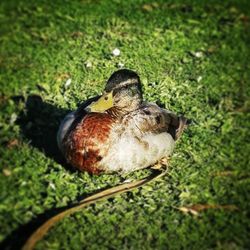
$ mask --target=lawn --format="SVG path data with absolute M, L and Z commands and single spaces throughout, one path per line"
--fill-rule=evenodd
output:
M 249 249 L 250 171 L 250 63 L 250 4 L 249 0 L 211 1 L 183 1 L 103 0 L 61 1 L 35 0 L 23 1 L 3 0 L 0 4 L 0 204 L 0 249 L 19 249 L 33 230 L 41 223 L 61 209 L 101 189 L 116 185 L 126 180 L 136 180 L 150 175 L 152 171 L 148 169 L 125 175 L 118 174 L 94 176 L 74 170 L 64 162 L 56 146 L 56 134 L 60 121 L 68 111 L 76 108 L 80 103 L 88 98 L 101 93 L 106 81 L 113 71 L 123 67 L 137 71 L 141 78 L 145 99 L 162 104 L 168 109 L 184 115 L 193 121 L 178 143 L 171 158 L 168 174 L 161 179 L 135 190 L 95 204 L 62 220 L 37 244 L 36 249 L 230 249 Z M 118 57 L 111 52 L 116 49 L 121 50 Z

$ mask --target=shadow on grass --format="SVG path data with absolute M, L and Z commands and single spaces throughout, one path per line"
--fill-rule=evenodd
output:
M 27 98 L 25 110 L 21 113 L 17 122 L 21 129 L 21 132 L 25 138 L 29 140 L 31 146 L 37 148 L 41 151 L 48 157 L 54 160 L 70 171 L 75 171 L 64 159 L 58 148 L 57 143 L 56 137 L 60 122 L 64 117 L 70 110 L 63 109 L 56 107 L 51 104 L 44 102 L 39 95 L 32 95 Z M 20 249 L 30 235 L 36 228 L 54 215 L 65 209 L 66 207 L 61 208 L 53 208 L 39 215 L 34 219 L 25 225 L 21 226 L 12 232 L 0 245 L 0 249 Z M 15 102 L 25 101 L 22 96 L 16 96 L 12 98 Z
M 58 163 L 62 165 L 69 170 L 73 171 L 71 167 L 67 164 L 58 148 L 56 139 L 59 126 L 61 121 L 70 110 L 60 108 L 56 107 L 51 104 L 44 102 L 39 95 L 32 95 L 27 98 L 25 111 L 22 112 L 17 122 L 21 129 L 21 132 L 25 138 L 29 140 L 31 146 L 37 148 L 41 151 L 48 157 L 54 160 Z

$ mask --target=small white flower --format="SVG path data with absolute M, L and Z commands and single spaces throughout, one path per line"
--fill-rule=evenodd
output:
M 55 184 L 51 182 L 49 183 L 49 187 L 53 189 L 54 191 L 56 189 Z
M 10 119 L 10 124 L 12 125 L 16 122 L 17 118 L 17 114 L 16 113 L 12 113 Z
M 113 56 L 119 56 L 120 54 L 120 50 L 117 48 L 115 48 L 112 52 Z
M 197 80 L 198 84 L 202 79 L 202 76 L 198 76 Z
M 68 88 L 70 85 L 72 81 L 72 79 L 70 77 L 66 82 L 64 86 L 66 87 L 64 88 Z
M 194 53 L 195 57 L 199 58 L 203 57 L 203 53 L 199 51 L 200 52 L 196 52 Z
M 124 67 L 124 63 L 119 62 L 118 65 L 119 68 L 123 68 Z
M 88 62 L 87 60 L 86 65 L 87 68 L 91 68 L 92 66 L 92 64 L 89 60 Z

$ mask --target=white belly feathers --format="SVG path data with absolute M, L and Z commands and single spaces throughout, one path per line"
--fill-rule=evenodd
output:
M 153 134 L 151 133 L 144 136 L 140 140 L 133 137 L 122 135 L 120 139 L 115 143 L 111 147 L 108 152 L 108 155 L 99 163 L 103 166 L 110 171 L 115 171 L 128 172 L 140 169 L 145 168 L 155 163 L 163 157 L 167 156 L 171 154 L 174 148 L 175 143 L 171 135 L 165 132 L 158 134 Z

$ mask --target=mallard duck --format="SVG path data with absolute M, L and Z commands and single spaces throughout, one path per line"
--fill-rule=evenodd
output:
M 136 72 L 126 69 L 122 69 L 113 73 L 108 80 L 102 95 L 89 99 L 84 103 L 75 111 L 67 115 L 61 124 L 58 133 L 58 145 L 68 163 L 79 170 L 88 172 L 94 174 L 116 172 L 126 173 L 151 166 L 161 159 L 170 155 L 173 151 L 175 145 L 175 141 L 178 139 L 187 123 L 187 119 L 177 115 L 152 103 L 143 101 L 141 84 L 140 79 Z

